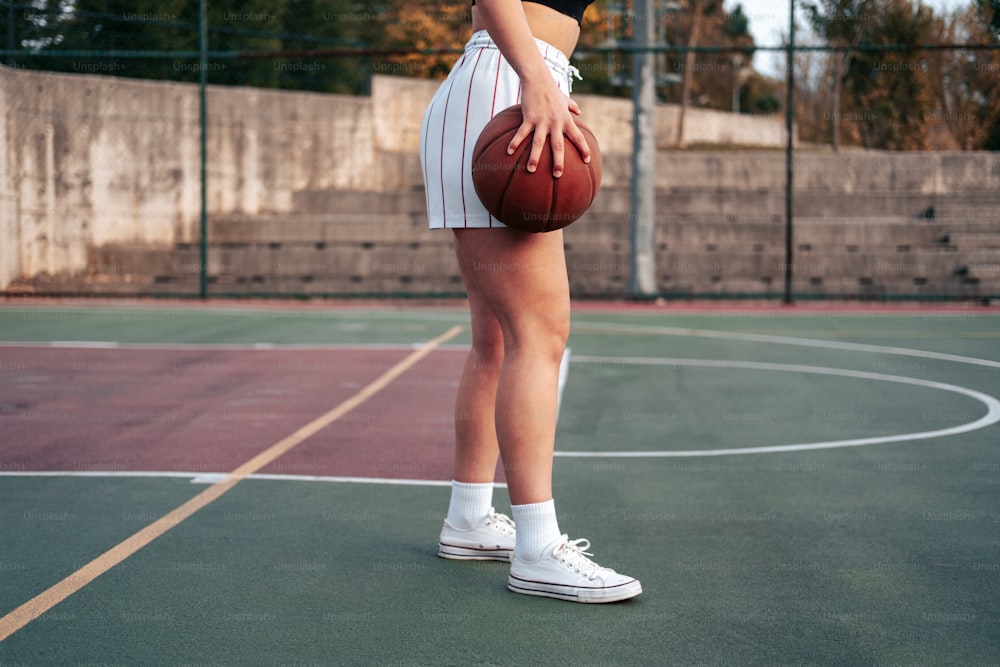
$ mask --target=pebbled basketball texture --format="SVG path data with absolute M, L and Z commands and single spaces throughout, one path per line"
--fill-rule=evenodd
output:
M 567 138 L 565 144 L 563 173 L 558 179 L 552 176 L 552 152 L 548 137 L 535 172 L 529 173 L 526 168 L 531 148 L 532 135 L 527 137 L 513 154 L 507 155 L 507 147 L 522 123 L 521 105 L 514 105 L 501 111 L 484 127 L 473 149 L 472 178 L 477 195 L 489 213 L 509 227 L 528 232 L 547 232 L 563 228 L 575 221 L 587 211 L 596 196 L 602 176 L 601 154 L 596 138 L 588 127 L 576 117 L 574 119 L 588 142 L 591 153 L 590 164 L 585 163 L 574 143 Z

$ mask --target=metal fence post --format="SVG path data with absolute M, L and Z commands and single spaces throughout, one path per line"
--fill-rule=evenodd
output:
M 652 0 L 635 0 L 635 27 L 634 38 L 637 49 L 632 52 L 633 84 L 633 140 L 631 200 L 631 268 L 628 290 L 633 297 L 650 297 L 656 293 L 656 277 L 654 244 L 655 222 L 655 170 L 656 154 L 653 117 L 655 113 L 655 87 L 654 56 L 650 49 L 652 45 L 655 14 Z
M 207 215 L 207 102 L 206 98 L 208 47 L 206 0 L 200 0 L 199 7 L 199 109 L 200 131 L 200 177 L 201 193 L 200 216 L 200 299 L 207 299 L 207 238 L 208 234 Z
M 795 5 L 794 0 L 789 0 L 789 40 L 787 49 L 786 104 L 786 144 L 785 229 L 784 304 L 792 304 L 793 256 L 793 130 L 794 106 L 793 102 L 794 80 L 794 57 L 795 47 L 794 42 L 795 28 L 794 13 Z

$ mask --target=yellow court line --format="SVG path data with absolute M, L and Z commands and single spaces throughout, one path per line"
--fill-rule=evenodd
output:
M 0 642 L 79 590 L 101 575 L 226 493 L 247 476 L 255 473 L 308 438 L 360 405 L 383 389 L 436 348 L 462 331 L 462 327 L 457 325 L 426 343 L 389 369 L 357 393 L 323 415 L 312 421 L 242 464 L 222 479 L 175 509 L 99 556 L 34 598 L 0 618 Z

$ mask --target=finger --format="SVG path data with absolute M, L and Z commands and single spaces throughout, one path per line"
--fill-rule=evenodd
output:
M 581 110 L 578 104 L 575 100 L 570 99 L 568 106 L 570 112 L 576 115 L 581 115 Z
M 560 133 L 551 135 L 550 139 L 553 157 L 553 177 L 558 178 L 563 174 L 565 149 L 564 136 Z
M 531 148 L 527 165 L 527 171 L 532 174 L 537 168 L 541 155 L 546 143 L 546 135 L 541 131 L 535 131 L 533 136 Z
M 583 132 L 574 123 L 571 128 L 567 128 L 569 140 L 575 145 L 585 163 L 591 162 L 591 154 L 590 147 Z
M 522 123 L 508 145 L 507 150 L 507 155 L 512 155 L 524 140 L 526 138 L 533 133 L 533 127 L 526 123 Z

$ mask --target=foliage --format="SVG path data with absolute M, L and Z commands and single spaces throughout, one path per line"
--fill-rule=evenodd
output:
M 915 45 L 961 43 L 1000 46 L 1000 0 L 969 0 L 955 12 L 937 15 L 920 0 L 800 0 L 800 8 L 817 44 L 839 47 L 834 53 L 802 52 L 796 55 L 796 120 L 802 140 L 899 150 L 933 148 L 1000 150 L 1000 49 L 921 50 Z M 470 33 L 470 0 L 242 0 L 208 1 L 209 49 L 215 52 L 247 52 L 239 57 L 212 57 L 206 72 L 209 83 L 355 94 L 366 93 L 373 73 L 443 79 Z M 199 80 L 198 0 L 23 0 L 0 3 L 0 39 L 14 39 L 6 47 L 25 51 L 5 60 L 17 67 L 179 81 Z M 659 56 L 658 97 L 665 102 L 680 103 L 685 89 L 691 105 L 730 111 L 735 100 L 742 113 L 772 114 L 780 110 L 784 84 L 753 71 L 749 55 L 724 52 L 668 53 Z M 585 78 L 573 88 L 578 93 L 630 96 L 628 52 L 597 52 L 594 48 L 631 39 L 629 0 L 597 0 L 585 13 L 576 63 Z M 741 5 L 715 0 L 682 0 L 657 17 L 656 34 L 668 44 L 752 48 L 751 20 Z M 120 56 L 119 51 L 147 51 L 142 58 Z M 895 45 L 911 45 L 903 49 L 873 50 Z M 71 55 L 43 56 L 51 51 L 66 51 Z
M 822 43 L 844 49 L 817 60 L 810 53 L 797 56 L 797 92 L 803 93 L 796 108 L 802 140 L 823 142 L 842 133 L 845 143 L 891 150 L 928 149 L 997 149 L 992 137 L 1000 138 L 1000 50 L 947 49 L 943 50 L 918 49 L 917 45 L 952 44 L 1000 45 L 997 17 L 1000 0 L 972 0 L 967 7 L 939 16 L 918 0 L 819 0 L 802 4 L 808 22 Z

